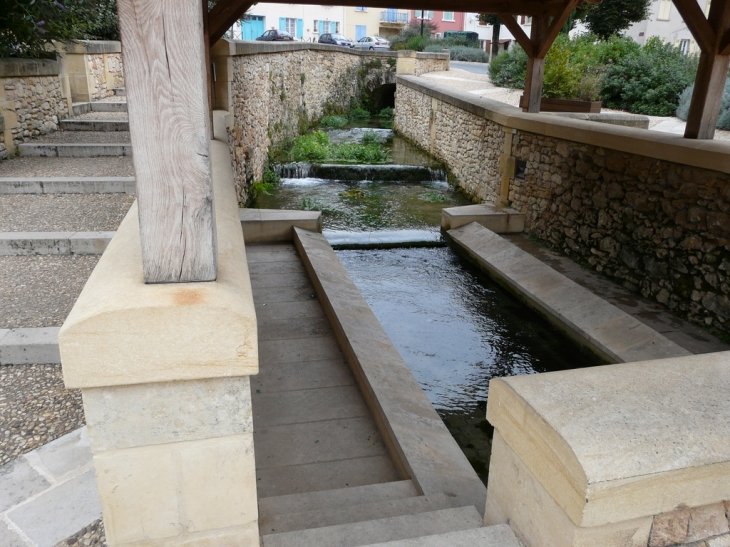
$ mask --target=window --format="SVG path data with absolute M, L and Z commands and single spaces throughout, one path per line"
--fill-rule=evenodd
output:
M 423 10 L 417 10 L 416 9 L 415 14 L 416 19 L 420 19 L 431 20 L 433 19 L 434 13 L 433 11 L 425 11 L 425 16 L 422 16 L 423 12 Z
M 313 25 L 313 31 L 314 33 L 318 33 L 319 31 L 318 19 L 317 21 L 315 18 Z
M 297 19 L 295 18 L 286 18 L 286 26 L 285 30 L 294 36 L 296 33 L 296 25 Z
M 660 0 L 658 13 L 657 20 L 663 20 L 668 21 L 670 17 L 670 13 L 672 4 L 672 0 Z
M 689 54 L 690 50 L 690 40 L 688 39 L 681 39 L 679 45 L 680 52 L 686 55 Z
M 455 12 L 443 12 L 442 20 L 445 21 L 455 21 L 454 16 Z
M 527 26 L 531 25 L 532 21 L 532 16 L 526 16 L 522 15 L 524 16 L 520 16 L 520 24 L 523 25 Z
M 366 12 L 367 12 L 367 7 L 355 7 L 355 11 Z

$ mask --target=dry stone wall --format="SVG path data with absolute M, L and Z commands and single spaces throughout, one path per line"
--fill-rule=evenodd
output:
M 723 143 L 707 143 L 703 149 L 696 143 L 642 130 L 545 116 L 530 116 L 508 106 L 476 98 L 412 78 L 399 78 L 395 112 L 396 129 L 446 163 L 466 192 L 479 202 L 504 202 L 526 214 L 525 230 L 579 261 L 627 287 L 654 300 L 694 322 L 724 333 L 730 332 L 730 175 L 723 170 L 730 147 Z M 524 178 L 516 178 L 514 167 L 524 165 Z
M 695 547 L 727 547 L 730 543 L 730 501 L 690 508 L 681 507 L 673 511 L 654 516 L 648 547 L 672 547 L 684 545 Z
M 93 100 L 99 100 L 105 98 L 114 94 L 113 89 L 124 87 L 124 82 L 121 53 L 95 53 L 86 55 L 86 60 L 88 67 L 88 72 L 92 76 L 94 84 L 92 91 L 92 96 Z

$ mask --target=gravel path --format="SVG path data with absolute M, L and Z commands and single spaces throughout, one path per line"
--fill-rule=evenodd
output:
M 75 176 L 86 177 L 125 177 L 134 176 L 132 157 L 109 157 L 87 158 L 61 157 L 15 157 L 0 162 L 0 177 L 71 177 Z
M 0 368 L 0 467 L 16 458 L 85 425 L 80 390 L 65 390 L 60 365 L 5 365 Z
M 99 519 L 72 536 L 63 541 L 58 543 L 55 547 L 107 547 L 104 528 L 103 520 Z
M 0 256 L 0 328 L 32 328 L 61 326 L 74 304 L 99 259 L 99 255 L 33 255 L 29 256 Z
M 134 201 L 135 195 L 116 193 L 118 194 L 28 194 L 0 195 L 0 232 L 16 232 L 87 231 L 115 231 Z
M 29 142 L 36 144 L 39 143 L 67 143 L 80 144 L 103 143 L 130 143 L 130 136 L 128 131 L 103 132 L 99 131 L 57 131 L 55 132 L 46 134 L 41 136 L 37 139 Z
M 85 114 L 69 118 L 71 120 L 99 120 L 122 121 L 128 121 L 128 112 L 99 112 L 93 111 Z

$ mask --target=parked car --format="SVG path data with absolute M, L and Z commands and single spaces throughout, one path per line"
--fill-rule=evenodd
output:
M 386 50 L 390 49 L 390 42 L 382 37 L 376 36 L 366 36 L 357 41 L 354 45 L 355 48 L 366 50 Z
M 294 39 L 291 33 L 283 30 L 269 30 L 260 36 L 255 39 L 258 41 L 293 41 Z
M 343 46 L 352 48 L 353 44 L 351 40 L 340 34 L 323 33 L 319 38 L 318 43 L 329 44 Z

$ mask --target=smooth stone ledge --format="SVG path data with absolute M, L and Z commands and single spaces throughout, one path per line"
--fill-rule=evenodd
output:
M 82 194 L 105 193 L 124 193 L 135 194 L 135 177 L 50 177 L 44 178 L 34 177 L 26 178 L 0 178 L 0 194 Z
M 58 333 L 61 327 L 46 327 L 42 328 L 30 328 L 0 329 L 0 365 L 43 364 L 56 364 L 61 362 L 58 344 Z
M 104 232 L 0 232 L 0 256 L 17 255 L 81 254 L 102 254 L 115 234 L 112 230 Z
M 730 174 L 730 163 L 727 159 L 730 148 L 730 143 L 716 140 L 686 139 L 681 136 L 635 128 L 557 116 L 547 113 L 523 113 L 519 108 L 487 98 L 480 98 L 469 92 L 459 91 L 423 78 L 412 76 L 398 75 L 396 85 L 407 87 L 483 118 L 504 126 L 508 130 L 514 129 L 542 135 L 667 161 Z
M 129 122 L 122 120 L 117 121 L 113 120 L 82 120 L 66 119 L 60 121 L 60 129 L 67 131 L 112 131 L 129 131 Z
M 730 351 L 710 354 L 604 366 L 541 374 L 494 379 L 490 382 L 487 417 L 509 447 L 535 476 L 575 525 L 593 527 L 659 514 L 682 506 L 695 507 L 730 499 L 730 408 L 727 403 L 730 380 Z
M 252 375 L 258 373 L 258 351 L 257 326 L 244 243 L 235 193 L 228 144 L 214 140 L 211 144 L 212 169 L 218 245 L 218 279 L 213 282 L 174 284 L 144 284 L 137 207 L 132 206 L 92 274 L 59 333 L 60 350 L 66 387 L 81 388 Z
M 524 231 L 525 215 L 514 209 L 485 204 L 446 208 L 442 209 L 441 225 L 442 229 L 447 230 L 457 228 L 475 222 L 496 233 L 520 233 Z
M 322 232 L 322 213 L 317 211 L 279 210 L 246 208 L 239 210 L 240 219 L 246 244 L 259 243 L 269 243 L 293 240 L 293 227 L 297 227 L 314 232 Z
M 323 235 L 294 228 L 296 246 L 334 331 L 388 447 L 390 455 L 403 478 L 411 478 L 421 494 L 428 495 L 442 493 L 459 498 L 462 506 L 474 505 L 480 513 L 485 509 L 486 489 L 434 409 L 432 405 Z
M 629 362 L 692 355 L 689 352 L 631 316 L 592 293 L 493 232 L 475 222 L 447 232 L 455 245 L 456 249 L 473 261 L 483 270 L 510 291 L 524 298 L 525 302 L 578 342 L 588 347 L 608 362 Z
M 88 102 L 74 103 L 72 106 L 72 115 L 77 116 L 91 112 L 128 112 L 127 102 L 123 101 L 115 102 L 100 101 L 98 102 Z
M 24 143 L 18 146 L 21 156 L 46 157 L 90 157 L 113 156 L 132 156 L 132 145 L 128 143 L 109 144 L 101 143 L 88 144 Z

